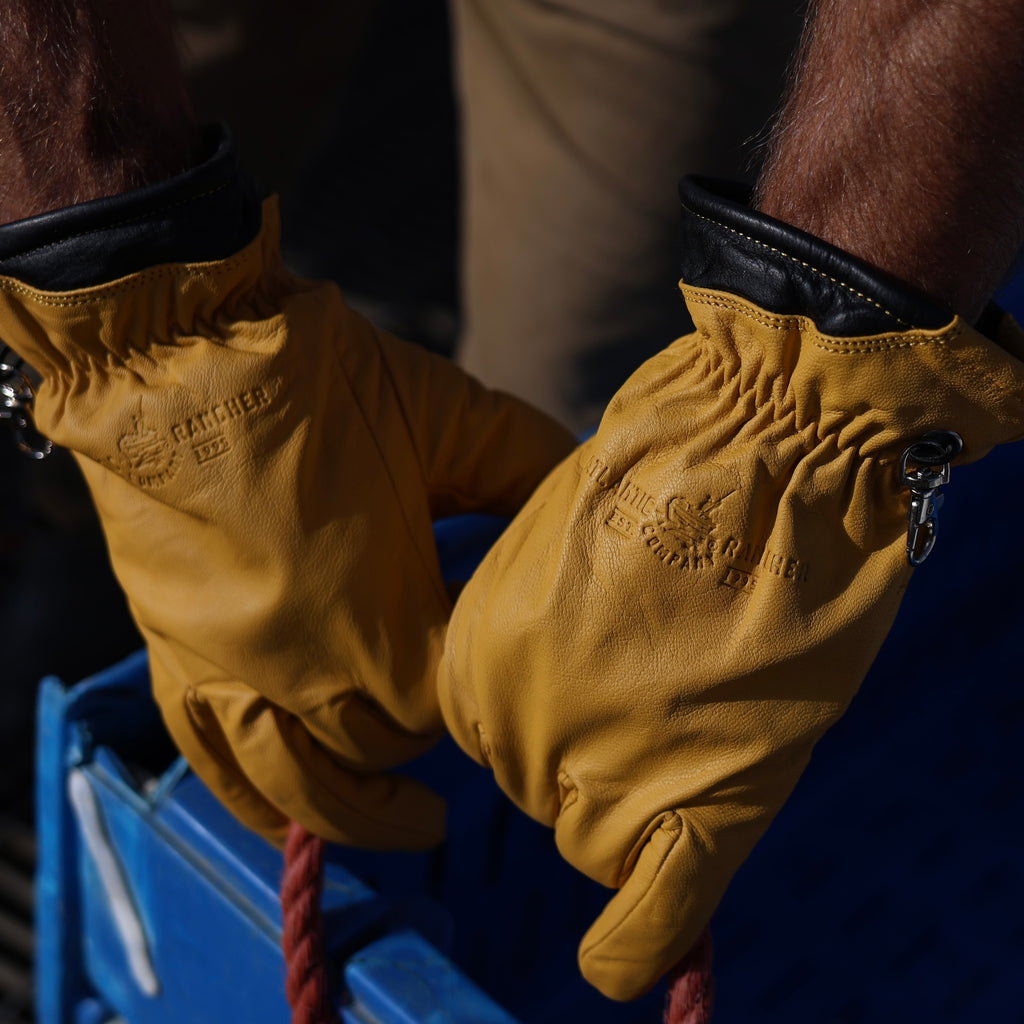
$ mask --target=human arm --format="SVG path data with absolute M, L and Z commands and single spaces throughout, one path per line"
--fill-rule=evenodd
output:
M 779 118 L 753 204 L 763 212 L 822 239 L 884 271 L 973 323 L 1005 276 L 1024 239 L 1024 133 L 1019 128 L 1024 99 L 1024 5 L 1017 0 L 819 0 L 813 4 L 788 98 Z
M 0 54 L 3 58 L 4 86 L 0 112 L 3 175 L 0 184 L 0 224 L 157 182 L 183 171 L 191 160 L 198 134 L 190 109 L 172 35 L 169 11 L 164 0 L 9 0 L 0 23 Z

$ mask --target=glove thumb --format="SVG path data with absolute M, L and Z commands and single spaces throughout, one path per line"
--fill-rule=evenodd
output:
M 681 814 L 671 811 L 655 821 L 628 877 L 584 936 L 578 952 L 579 968 L 587 981 L 612 1000 L 628 1001 L 641 997 L 683 959 L 701 935 L 729 880 L 715 880 L 712 886 L 697 872 L 708 853 L 704 839 Z

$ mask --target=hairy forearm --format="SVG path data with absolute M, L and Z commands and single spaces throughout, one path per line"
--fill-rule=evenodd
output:
M 1024 240 L 1024 134 L 1020 129 L 1020 112 L 1024 105 L 1024 3 L 1019 0 L 819 0 L 812 10 L 791 93 L 781 116 L 755 200 L 759 209 L 838 246 L 915 287 L 969 319 L 975 319 L 1003 277 Z
M 195 127 L 186 95 L 164 0 L 5 0 L 0 31 L 0 224 L 71 204 L 118 193 L 175 174 L 187 165 L 195 137 Z

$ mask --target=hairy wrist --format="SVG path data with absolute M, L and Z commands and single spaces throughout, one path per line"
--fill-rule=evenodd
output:
M 110 195 L 166 178 L 187 167 L 197 133 L 184 87 L 164 0 L 8 0 L 0 24 L 0 59 L 4 68 L 4 89 L 0 104 L 0 159 L 5 173 L 0 177 L 0 222 L 12 221 L 68 205 Z
M 1014 0 L 820 0 L 811 17 L 798 62 L 798 73 L 779 121 L 755 201 L 759 209 L 838 246 L 911 285 L 968 318 L 975 319 L 1003 277 L 1024 239 L 1024 142 L 1016 126 L 1024 92 L 1024 5 Z

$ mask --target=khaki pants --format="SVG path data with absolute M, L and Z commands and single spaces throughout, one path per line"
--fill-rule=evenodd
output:
M 526 396 L 576 429 L 596 423 L 607 400 L 635 367 L 688 328 L 688 318 L 677 288 L 677 180 L 685 173 L 751 178 L 751 138 L 763 132 L 779 99 L 784 70 L 802 20 L 792 4 L 760 0 L 451 0 L 463 134 L 464 202 L 462 265 L 464 331 L 459 352 L 460 362 L 488 384 Z

